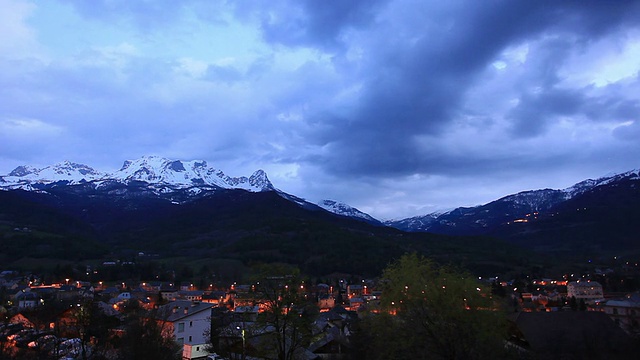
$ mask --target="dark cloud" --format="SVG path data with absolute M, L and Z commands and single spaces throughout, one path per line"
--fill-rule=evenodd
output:
M 555 89 L 546 90 L 536 94 L 525 94 L 521 96 L 519 104 L 508 114 L 509 118 L 513 120 L 513 134 L 517 137 L 535 137 L 545 132 L 550 123 L 560 116 L 580 115 L 579 111 L 585 101 L 583 94 L 577 91 L 569 90 L 561 90 Z
M 422 4 L 435 18 L 417 19 L 409 26 L 416 32 L 399 38 L 394 35 L 394 28 L 380 19 L 370 26 L 375 37 L 366 44 L 363 64 L 358 73 L 363 84 L 358 104 L 350 111 L 337 114 L 328 109 L 315 115 L 310 121 L 323 124 L 324 132 L 310 134 L 308 139 L 333 150 L 323 154 L 324 165 L 329 171 L 358 176 L 378 174 L 393 175 L 440 172 L 456 161 L 445 149 L 432 149 L 437 153 L 429 153 L 416 142 L 416 136 L 443 136 L 460 122 L 466 92 L 505 48 L 527 41 L 544 41 L 549 56 L 540 60 L 527 76 L 527 84 L 537 89 L 520 89 L 520 104 L 506 116 L 513 121 L 514 134 L 523 137 L 539 136 L 560 116 L 584 115 L 588 97 L 578 89 L 561 89 L 555 85 L 561 80 L 558 71 L 567 53 L 584 42 L 619 29 L 622 23 L 633 21 L 639 7 L 632 3 L 610 6 L 580 6 L 576 3 L 526 2 L 488 2 L 456 3 L 452 6 L 432 3 Z M 468 154 L 469 162 L 478 161 L 476 154 Z
M 634 144 L 636 144 L 640 138 L 640 120 L 636 120 L 629 124 L 630 125 L 621 126 L 615 129 L 613 134 L 616 138 L 631 142 Z M 637 145 L 635 145 L 633 150 L 630 155 L 632 156 L 636 156 L 640 154 L 640 150 Z
M 612 96 L 606 93 L 605 95 L 595 98 L 588 99 L 583 106 L 584 110 L 584 114 L 586 118 L 596 121 L 614 120 L 623 121 L 635 120 L 639 118 L 640 114 L 640 100 L 625 99 L 618 96 Z
M 640 18 L 640 1 L 418 1 L 406 0 L 344 1 L 295 0 L 249 1 L 188 1 L 59 0 L 73 7 L 34 6 L 32 19 L 22 14 L 14 31 L 14 42 L 31 39 L 34 55 L 0 56 L 0 137 L 2 162 L 48 165 L 66 158 L 99 167 L 102 162 L 118 168 L 123 160 L 149 154 L 186 159 L 204 159 L 240 176 L 259 167 L 279 169 L 271 177 L 294 186 L 292 193 L 310 198 L 331 197 L 391 218 L 418 209 L 475 203 L 522 190 L 561 183 L 567 186 L 597 173 L 628 169 L 639 153 L 640 78 L 631 76 Z M 46 8 L 77 25 L 88 26 L 85 37 L 65 36 L 65 27 L 53 16 L 42 16 Z M 52 22 L 61 34 L 54 43 L 37 33 L 52 28 Z M 623 74 L 608 63 L 625 65 Z M 249 44 L 229 44 L 232 38 Z

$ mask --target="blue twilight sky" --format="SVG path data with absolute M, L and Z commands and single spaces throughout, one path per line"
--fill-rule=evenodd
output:
M 400 218 L 456 207 L 484 203 L 518 191 L 543 188 L 564 188 L 584 179 L 640 168 L 640 1 L 549 1 L 273 0 L 267 1 L 155 0 L 0 0 L 0 174 L 6 174 L 19 165 L 46 166 L 65 160 L 87 164 L 101 171 L 116 171 L 125 160 L 151 154 L 182 160 L 202 159 L 231 176 L 250 175 L 255 169 L 264 169 L 276 187 L 309 200 L 332 199 L 345 202 L 381 219 Z

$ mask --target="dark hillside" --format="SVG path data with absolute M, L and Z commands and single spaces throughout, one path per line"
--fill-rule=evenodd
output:
M 597 187 L 579 196 L 560 204 L 543 216 L 525 223 L 516 223 L 502 227 L 495 235 L 514 243 L 532 248 L 540 251 L 558 253 L 566 255 L 605 255 L 620 252 L 627 254 L 640 253 L 640 183 L 632 180 L 625 180 Z
M 96 250 L 90 254 L 97 256 L 108 252 L 116 256 L 120 254 L 155 253 L 165 258 L 178 257 L 193 259 L 236 259 L 247 265 L 276 262 L 294 264 L 307 274 L 319 275 L 337 272 L 376 275 L 392 260 L 407 252 L 416 251 L 430 256 L 444 263 L 454 263 L 481 271 L 493 272 L 511 268 L 530 256 L 518 248 L 492 238 L 470 237 L 455 237 L 422 233 L 406 233 L 396 229 L 373 225 L 327 212 L 317 207 L 303 207 L 282 197 L 276 192 L 253 193 L 242 190 L 215 190 L 196 200 L 179 205 L 165 199 L 141 195 L 141 189 L 110 189 L 106 192 L 84 190 L 80 187 L 63 187 L 50 190 L 51 194 L 30 192 L 5 192 L 3 219 L 13 219 L 5 228 L 4 240 L 9 259 L 40 251 L 42 242 L 13 242 L 9 230 L 19 225 L 51 230 L 45 249 L 56 248 L 48 255 L 58 258 L 66 253 L 86 256 L 88 248 Z
M 96 233 L 89 224 L 54 207 L 30 200 L 31 193 L 20 191 L 12 192 L 0 191 L 0 253 L 0 261 L 6 264 L 21 257 L 75 259 L 82 259 L 99 257 L 106 253 L 107 247 L 97 241 Z M 44 199 L 48 196 L 41 193 L 40 198 Z

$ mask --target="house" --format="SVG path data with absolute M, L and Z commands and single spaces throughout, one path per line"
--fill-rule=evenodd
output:
M 28 291 L 22 291 L 15 295 L 15 302 L 17 303 L 18 309 L 23 309 L 34 308 L 39 305 L 40 298 L 38 294 L 34 292 Z
M 320 359 L 336 359 L 349 358 L 349 353 L 351 350 L 348 339 L 351 333 L 350 329 L 353 323 L 357 322 L 357 314 L 353 311 L 349 311 L 340 306 L 336 306 L 328 312 L 321 313 L 314 324 L 317 330 L 308 350 Z
M 578 300 L 582 299 L 585 301 L 592 301 L 599 300 L 604 298 L 602 286 L 601 284 L 595 281 L 575 281 L 567 283 L 567 297 L 570 298 L 574 297 Z
M 195 288 L 193 284 L 188 282 L 182 282 L 180 285 L 180 291 L 190 291 L 195 290 Z
M 186 301 L 182 300 L 180 301 L 174 301 L 162 306 L 159 310 L 157 320 L 169 326 L 165 327 L 164 335 L 173 337 L 177 342 L 183 346 L 183 359 L 191 359 L 203 357 L 209 353 L 206 350 L 207 340 L 204 334 L 206 330 L 210 329 L 212 304 L 208 303 Z
M 182 290 L 178 292 L 178 298 L 180 299 L 192 301 L 202 301 L 204 293 L 204 291 L 198 290 Z
M 57 295 L 58 299 L 64 301 L 75 301 L 78 299 L 80 295 L 79 290 L 76 286 L 72 285 L 62 285 L 58 290 Z
M 131 293 L 129 292 L 123 292 L 114 298 L 117 301 L 115 302 L 127 301 L 131 299 Z
M 226 292 L 222 291 L 212 291 L 208 293 L 204 293 L 202 296 L 202 301 L 216 305 L 220 305 L 220 304 L 224 303 L 227 296 Z
M 120 294 L 120 290 L 118 288 L 114 287 L 108 287 L 100 291 L 100 295 L 106 300 L 108 301 L 108 299 L 118 296 Z
M 363 291 L 364 289 L 363 285 L 355 284 L 353 285 L 348 285 L 347 288 L 347 293 L 349 298 L 357 297 L 361 297 L 363 295 Z
M 335 301 L 334 297 L 328 294 L 322 294 L 318 296 L 318 304 L 317 304 L 320 309 L 330 309 L 334 307 L 335 305 Z
M 162 287 L 162 282 L 158 281 L 153 281 L 151 282 L 142 282 L 139 287 L 143 289 L 147 292 L 152 292 L 156 293 L 160 291 Z
M 320 283 L 311 289 L 318 295 L 326 294 L 330 294 L 330 293 L 332 289 L 328 284 Z
M 605 302 L 601 303 L 601 308 L 616 324 L 629 333 L 636 333 L 640 332 L 640 293 L 634 293 L 618 299 L 612 299 Z
M 243 305 L 241 306 L 235 306 L 234 311 L 234 313 L 238 314 L 239 317 L 245 321 L 255 322 L 257 319 L 260 308 L 258 305 Z
M 349 300 L 349 309 L 353 311 L 354 311 L 358 310 L 361 306 L 365 304 L 365 302 L 363 298 L 359 297 L 351 297 Z
M 333 326 L 335 327 L 328 327 L 319 334 L 314 337 L 314 341 L 309 346 L 308 350 L 314 354 L 320 359 L 336 359 L 349 358 L 351 349 L 346 336 L 342 333 L 340 328 Z
M 160 291 L 161 298 L 165 301 L 173 301 L 177 300 L 178 296 L 178 289 L 172 286 L 174 285 L 172 284 L 171 284 L 167 286 L 163 285 Z

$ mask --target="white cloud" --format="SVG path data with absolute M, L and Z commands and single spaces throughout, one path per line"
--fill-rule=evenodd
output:
M 640 68 L 640 33 L 636 30 L 630 30 L 626 33 L 622 32 L 612 34 L 608 37 L 586 43 L 576 49 L 566 61 L 560 72 L 564 85 L 583 86 L 593 85 L 601 87 L 629 78 L 637 76 Z
M 16 138 L 14 137 L 23 138 L 31 137 L 42 138 L 51 137 L 59 135 L 63 132 L 63 128 L 45 122 L 37 119 L 5 119 L 0 121 L 0 132 L 7 138 Z
M 2 39 L 0 42 L 0 57 L 16 59 L 14 58 L 32 57 L 39 52 L 39 48 L 36 37 L 35 31 L 27 24 L 27 20 L 37 7 L 30 2 L 19 0 L 0 0 L 0 31 L 0 35 Z

